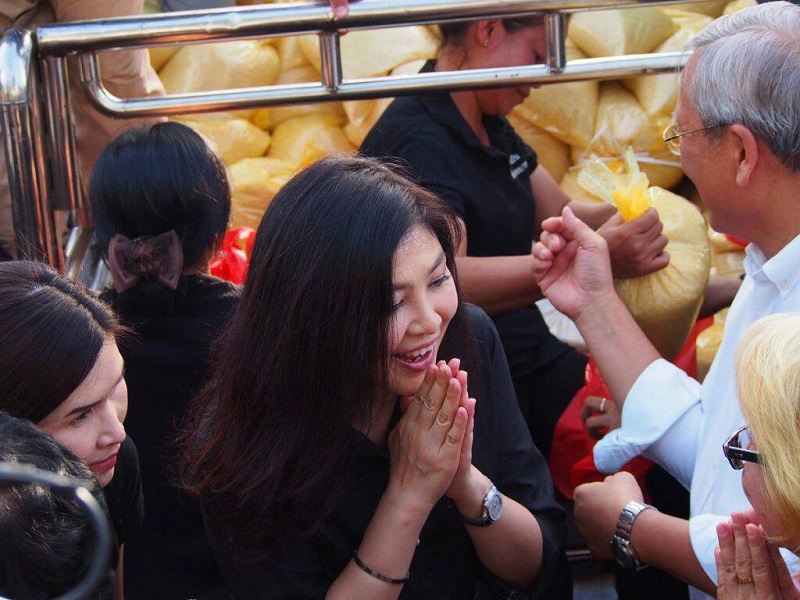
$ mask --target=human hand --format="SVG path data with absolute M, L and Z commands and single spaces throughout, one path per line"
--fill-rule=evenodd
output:
M 719 543 L 715 556 L 718 572 L 718 588 L 717 597 L 721 600 L 798 600 L 800 596 L 777 546 L 767 540 L 762 527 L 760 526 L 753 510 L 749 509 L 743 513 L 733 512 L 731 521 L 717 525 Z
M 666 267 L 669 261 L 669 255 L 664 251 L 668 240 L 663 234 L 663 226 L 655 209 L 650 207 L 645 213 L 633 220 L 625 222 L 619 212 L 613 216 L 596 231 L 607 241 L 614 278 L 632 278 L 648 274 Z
M 621 510 L 630 501 L 643 502 L 642 491 L 632 474 L 623 471 L 605 478 L 604 482 L 597 482 L 580 485 L 575 490 L 574 515 L 579 532 L 594 556 L 608 560 L 613 557 L 610 545 Z
M 603 398 L 595 396 L 588 396 L 581 409 L 581 418 L 586 428 L 587 432 L 592 439 L 599 440 L 609 431 L 621 427 L 621 411 L 613 400 L 609 398 Z
M 334 11 L 334 16 L 339 19 L 347 17 L 349 13 L 349 0 L 330 0 L 330 4 Z
M 451 484 L 459 465 L 463 441 L 466 435 L 469 416 L 467 409 L 460 406 L 462 382 L 453 376 L 449 366 L 441 362 L 428 368 L 422 384 L 409 403 L 403 417 L 389 435 L 390 473 L 389 489 L 406 508 L 420 510 L 426 514 L 441 497 Z
M 614 293 L 613 282 L 606 243 L 604 239 L 576 217 L 569 207 L 564 207 L 561 217 L 551 217 L 542 222 L 543 233 L 533 249 L 534 263 L 533 267 L 534 275 L 541 290 L 559 311 L 576 320 L 587 306 L 606 295 Z

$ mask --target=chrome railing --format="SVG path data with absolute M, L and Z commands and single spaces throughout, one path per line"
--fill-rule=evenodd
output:
M 675 3 L 670 1 L 642 2 L 627 0 L 366 0 L 352 3 L 348 18 L 334 21 L 329 4 L 310 2 L 253 6 L 195 12 L 172 13 L 38 26 L 36 33 L 9 30 L 0 42 L 0 112 L 10 178 L 19 256 L 45 260 L 76 277 L 88 240 L 89 220 L 78 176 L 67 76 L 67 55 L 78 55 L 83 89 L 93 105 L 103 113 L 119 117 L 154 116 L 216 111 L 285 104 L 363 99 L 419 93 L 428 90 L 445 90 L 612 79 L 680 70 L 689 56 L 684 53 L 638 55 L 566 61 L 564 48 L 567 14 L 580 11 Z M 320 82 L 122 99 L 114 96 L 103 86 L 97 53 L 129 48 L 318 33 L 322 66 Z M 346 31 L 484 18 L 519 16 L 544 12 L 547 47 L 546 63 L 538 65 L 354 79 L 343 78 L 339 38 Z M 53 209 L 71 210 L 80 229 L 67 244 L 67 261 L 63 261 L 53 233 Z M 43 80 L 41 107 L 35 90 L 37 78 Z

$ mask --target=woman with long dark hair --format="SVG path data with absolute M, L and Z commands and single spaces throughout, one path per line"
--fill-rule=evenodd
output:
M 501 345 L 491 322 L 480 309 L 459 303 L 455 276 L 453 215 L 439 199 L 388 168 L 367 159 L 329 159 L 313 165 L 290 181 L 273 200 L 259 228 L 241 301 L 214 350 L 211 379 L 196 408 L 183 463 L 185 485 L 201 496 L 211 541 L 226 579 L 238 598 L 360 597 L 369 598 L 470 598 L 502 591 L 539 589 L 563 547 L 564 514 L 555 502 L 546 463 L 533 445 L 518 408 Z

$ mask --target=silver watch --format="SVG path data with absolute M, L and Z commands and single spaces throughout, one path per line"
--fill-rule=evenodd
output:
M 653 506 L 633 501 L 627 503 L 620 513 L 615 532 L 610 544 L 616 561 L 624 568 L 640 570 L 648 566 L 640 561 L 638 556 L 631 545 L 630 537 L 633 524 L 635 520 L 641 512 L 650 509 L 658 510 Z
M 466 517 L 456 510 L 458 515 L 462 521 L 470 525 L 481 527 L 485 527 L 490 525 L 499 519 L 502 513 L 502 495 L 498 490 L 494 484 L 490 482 L 490 487 L 483 500 L 483 511 L 481 517 L 477 519 Z

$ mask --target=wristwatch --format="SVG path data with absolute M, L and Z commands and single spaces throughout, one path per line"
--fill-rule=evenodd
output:
M 494 484 L 490 480 L 490 487 L 483 500 L 483 509 L 482 516 L 477 519 L 470 518 L 465 516 L 456 510 L 456 512 L 462 521 L 470 525 L 481 527 L 487 527 L 499 519 L 502 513 L 502 496 Z
M 648 566 L 640 561 L 638 556 L 631 545 L 630 537 L 633 524 L 635 520 L 641 512 L 650 509 L 658 510 L 652 506 L 634 501 L 627 503 L 620 513 L 617 523 L 615 533 L 610 543 L 616 562 L 625 568 L 640 570 Z

